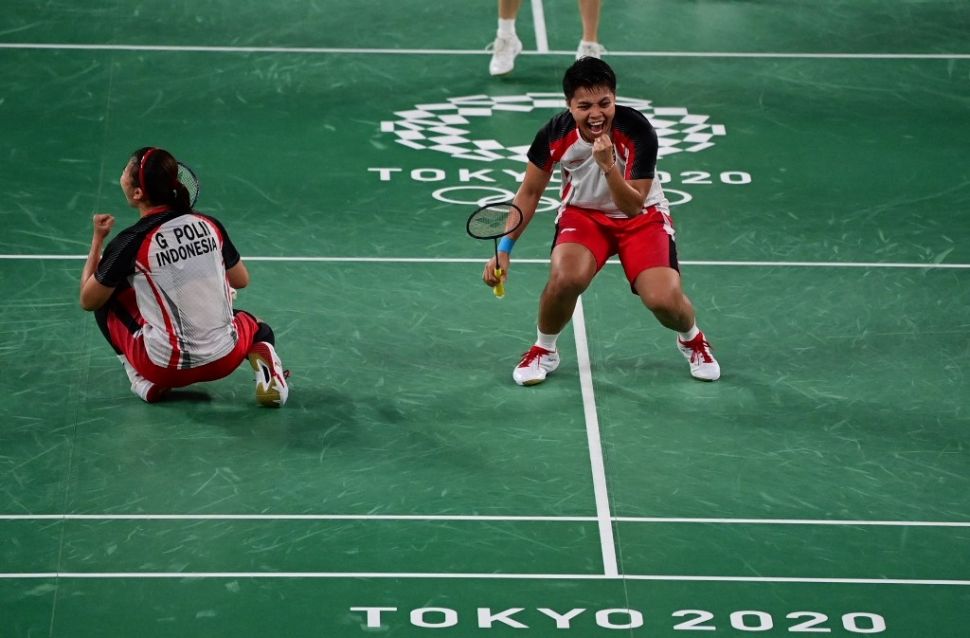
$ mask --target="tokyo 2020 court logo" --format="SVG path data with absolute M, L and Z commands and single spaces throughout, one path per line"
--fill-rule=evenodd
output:
M 434 167 L 377 166 L 368 168 L 382 182 L 404 179 L 414 183 L 434 184 L 432 197 L 439 202 L 473 205 L 513 199 L 515 184 L 523 180 L 528 149 L 537 128 L 555 114 L 566 109 L 565 99 L 558 93 L 530 92 L 519 95 L 470 95 L 433 103 L 418 103 L 408 110 L 394 111 L 394 118 L 381 121 L 380 130 L 402 146 L 422 152 L 421 157 L 433 157 L 432 151 L 466 163 L 460 167 Z M 658 159 L 699 152 L 710 148 L 726 134 L 726 125 L 712 122 L 709 115 L 693 113 L 681 106 L 656 106 L 649 100 L 617 96 L 616 103 L 636 109 L 645 115 L 654 127 L 658 138 Z M 656 174 L 672 207 L 690 202 L 695 189 L 717 184 L 734 186 L 752 183 L 751 174 L 742 170 L 682 170 L 675 172 L 658 163 Z M 559 208 L 558 192 L 562 177 L 556 168 L 538 211 L 550 211 Z M 518 136 L 514 143 L 498 138 L 502 135 Z
M 480 95 L 450 98 L 445 102 L 430 104 L 418 104 L 411 110 L 394 112 L 399 119 L 380 122 L 382 132 L 395 134 L 397 143 L 411 148 L 445 153 L 457 159 L 491 162 L 499 160 L 513 160 L 525 163 L 529 145 L 508 145 L 496 139 L 475 139 L 473 129 L 477 119 L 488 118 L 500 113 L 514 113 L 529 114 L 546 110 L 565 111 L 565 101 L 560 93 L 528 93 L 523 95 L 497 96 Z M 684 107 L 658 107 L 648 100 L 618 97 L 615 103 L 633 108 L 643 113 L 655 128 L 659 141 L 658 158 L 682 152 L 698 152 L 714 146 L 714 139 L 727 133 L 723 125 L 710 123 L 708 115 L 692 114 Z

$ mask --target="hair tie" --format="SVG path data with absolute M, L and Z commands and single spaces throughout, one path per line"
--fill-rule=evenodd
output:
M 144 173 L 148 158 L 156 151 L 159 149 L 152 147 L 145 152 L 141 159 L 139 169 L 139 186 L 147 193 L 147 186 L 144 177 Z

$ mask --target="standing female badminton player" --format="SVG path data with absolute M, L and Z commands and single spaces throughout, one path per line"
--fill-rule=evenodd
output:
M 119 180 L 128 204 L 139 212 L 139 221 L 119 233 L 102 252 L 102 244 L 116 221 L 110 214 L 93 215 L 94 234 L 81 279 L 80 304 L 85 310 L 94 311 L 97 323 L 119 358 L 131 382 L 131 390 L 146 402 L 157 402 L 168 389 L 224 378 L 248 358 L 256 374 L 256 397 L 261 404 L 278 408 L 286 402 L 288 394 L 286 375 L 274 348 L 274 334 L 269 326 L 247 312 L 232 309 L 232 289 L 246 287 L 250 275 L 222 224 L 214 218 L 194 211 L 190 190 L 198 192 L 194 176 L 165 149 L 141 148 L 130 157 Z
M 524 179 L 513 201 L 525 217 L 518 229 L 504 237 L 483 272 L 483 281 L 494 288 L 508 271 L 511 248 L 526 229 L 551 178 L 554 165 L 559 162 L 562 172 L 562 202 L 557 219 L 549 280 L 540 298 L 536 343 L 523 356 L 512 375 L 519 386 L 542 383 L 560 364 L 556 340 L 571 318 L 578 299 L 610 256 L 618 254 L 631 288 L 663 326 L 677 332 L 677 347 L 689 362 L 691 376 L 706 381 L 718 380 L 721 371 L 703 332 L 696 326 L 694 308 L 682 289 L 674 239 L 673 225 L 660 182 L 655 177 L 658 143 L 656 132 L 643 113 L 616 103 L 616 75 L 603 60 L 583 56 L 567 70 L 562 80 L 567 109 L 551 119 L 538 133 L 528 153 L 528 162 Z

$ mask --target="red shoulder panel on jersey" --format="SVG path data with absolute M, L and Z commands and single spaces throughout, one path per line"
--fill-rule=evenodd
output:
M 618 155 L 622 154 L 625 159 L 624 179 L 630 179 L 633 167 L 637 158 L 636 147 L 632 139 L 620 130 L 613 129 L 613 140 L 616 147 Z

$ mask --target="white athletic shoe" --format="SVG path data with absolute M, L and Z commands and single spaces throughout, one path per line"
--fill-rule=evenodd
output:
M 720 368 L 712 353 L 711 348 L 703 333 L 699 332 L 692 341 L 686 342 L 677 337 L 677 345 L 679 350 L 689 362 L 691 374 L 694 378 L 706 381 L 717 381 L 720 376 Z
M 491 50 L 492 56 L 489 67 L 489 71 L 492 76 L 505 75 L 513 70 L 515 57 L 522 51 L 522 42 L 514 35 L 506 37 L 497 37 L 487 50 Z
M 281 407 L 286 403 L 288 396 L 288 386 L 286 380 L 288 372 L 284 370 L 281 361 L 272 345 L 262 341 L 254 344 L 252 348 L 247 355 L 255 374 L 256 388 L 256 397 L 260 404 L 270 407 Z
M 598 43 L 580 41 L 576 55 L 576 61 L 584 57 L 590 57 L 600 59 L 607 52 L 605 48 Z
M 513 379 L 519 386 L 528 386 L 540 383 L 546 379 L 547 375 L 556 370 L 561 362 L 557 351 L 549 351 L 537 345 L 533 345 L 528 352 L 526 352 L 513 372 Z
M 166 390 L 151 382 L 141 375 L 137 371 L 127 360 L 123 355 L 117 355 L 120 360 L 131 383 L 131 391 L 147 403 L 153 403 L 159 401 Z

